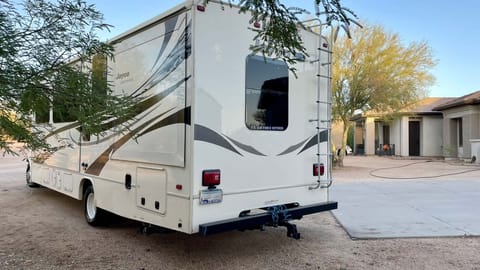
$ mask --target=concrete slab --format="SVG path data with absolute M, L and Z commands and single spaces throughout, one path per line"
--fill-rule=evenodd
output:
M 400 181 L 396 180 L 361 182 L 338 182 L 333 185 L 331 191 L 331 198 L 339 202 L 339 209 L 332 212 L 352 238 L 361 238 L 424 237 L 455 236 L 480 236 L 480 180 L 443 180 L 416 180 Z

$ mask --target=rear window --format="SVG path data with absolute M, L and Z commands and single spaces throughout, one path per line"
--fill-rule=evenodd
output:
M 252 130 L 261 130 L 282 131 L 286 129 L 288 125 L 288 66 L 285 62 L 262 57 L 263 56 L 248 56 L 246 60 L 246 93 L 245 97 L 246 105 L 246 126 Z

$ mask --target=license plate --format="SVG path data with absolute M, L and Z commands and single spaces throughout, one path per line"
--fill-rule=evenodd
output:
M 200 193 L 200 204 L 204 205 L 205 204 L 211 204 L 218 203 L 222 202 L 223 196 L 223 191 L 220 189 L 211 189 L 207 190 L 201 190 Z

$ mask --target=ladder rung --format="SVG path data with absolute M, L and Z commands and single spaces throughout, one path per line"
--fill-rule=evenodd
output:
M 325 101 L 318 101 L 317 99 L 316 103 L 323 104 L 331 105 L 333 103 L 331 102 L 326 101 L 328 102 Z
M 321 48 L 318 48 L 318 50 L 325 52 L 330 53 L 330 54 L 334 52 L 333 51 Z
M 331 122 L 331 120 L 325 119 L 326 120 L 315 119 L 310 119 L 307 121 L 312 122 L 319 121 L 320 120 L 322 123 L 327 122 Z
M 329 79 L 333 79 L 331 78 L 333 77 L 324 75 L 318 74 L 315 75 L 318 77 Z

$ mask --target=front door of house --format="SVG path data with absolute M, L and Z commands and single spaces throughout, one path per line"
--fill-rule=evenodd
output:
M 420 122 L 418 121 L 409 121 L 409 156 L 419 156 L 420 154 Z

